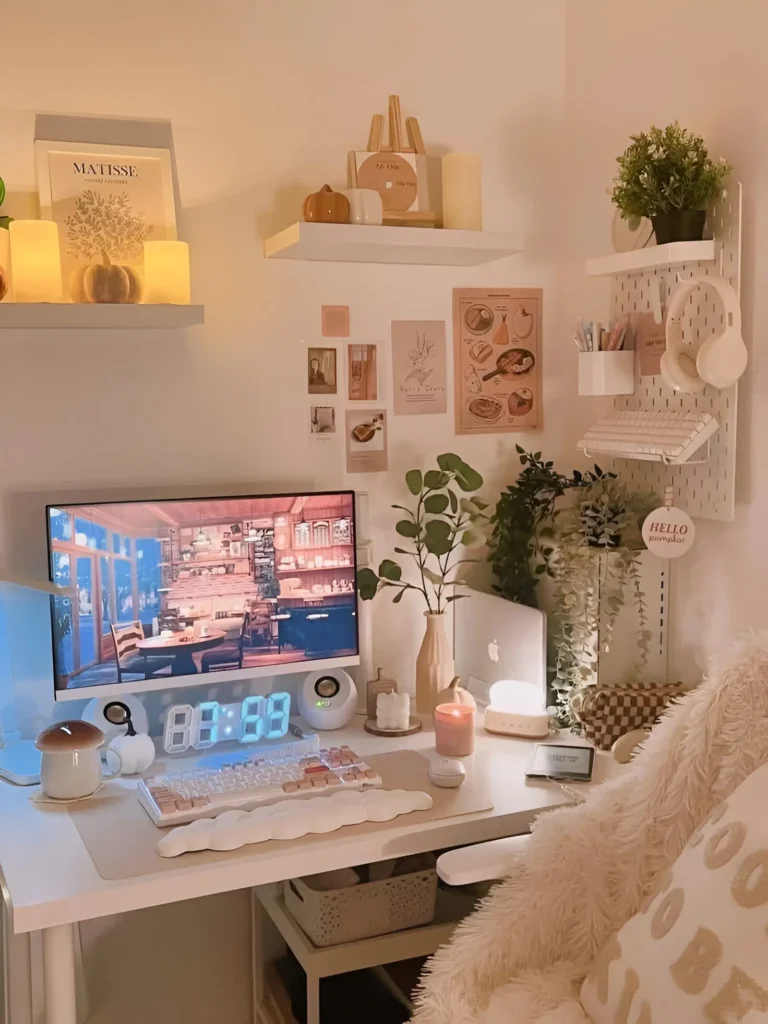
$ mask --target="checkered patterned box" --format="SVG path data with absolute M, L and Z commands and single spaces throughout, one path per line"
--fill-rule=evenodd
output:
M 670 703 L 686 691 L 682 684 L 633 683 L 629 684 L 598 685 L 586 687 L 572 699 L 571 706 L 575 717 L 582 726 L 584 736 L 599 749 L 609 750 L 618 738 L 635 729 L 650 727 Z

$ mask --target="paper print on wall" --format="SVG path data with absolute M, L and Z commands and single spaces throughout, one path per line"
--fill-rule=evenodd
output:
M 308 394 L 337 394 L 337 352 L 335 348 L 308 347 L 307 355 Z
M 336 436 L 336 409 L 332 406 L 310 406 L 310 435 L 311 439 L 321 441 L 327 441 L 334 440 Z
M 538 427 L 542 424 L 541 390 L 541 337 L 542 289 L 454 289 L 454 381 L 456 434 L 499 433 Z
M 350 313 L 349 306 L 340 306 L 322 305 L 321 310 L 321 322 L 322 336 L 332 338 L 348 338 L 350 331 Z
M 379 472 L 386 471 L 388 467 L 388 449 L 386 412 L 382 410 L 366 410 L 347 410 L 345 427 L 347 466 L 348 473 L 363 472 Z
M 377 352 L 377 345 L 371 344 L 349 343 L 347 351 L 347 368 L 348 398 L 352 401 L 378 401 Z
M 652 312 L 636 314 L 635 344 L 638 352 L 639 370 L 641 376 L 654 376 L 661 373 L 661 357 L 666 349 L 666 314 L 661 324 L 657 324 Z
M 177 239 L 170 155 L 168 150 L 37 141 L 35 147 L 42 218 L 54 220 L 59 226 L 64 297 L 75 302 L 140 302 L 144 241 Z M 110 272 L 110 265 L 126 268 L 126 273 Z
M 395 415 L 445 413 L 447 409 L 446 333 L 444 321 L 391 321 L 394 410 Z

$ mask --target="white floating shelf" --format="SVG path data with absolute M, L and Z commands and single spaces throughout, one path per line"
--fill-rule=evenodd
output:
M 609 276 L 617 274 L 659 268 L 666 268 L 699 261 L 714 261 L 716 257 L 716 244 L 714 239 L 707 240 L 678 242 L 651 246 L 623 253 L 618 253 L 586 260 L 586 272 L 588 276 Z
M 204 305 L 138 304 L 22 303 L 5 302 L 0 304 L 0 329 L 178 329 L 204 323 Z
M 519 241 L 512 233 L 425 228 L 312 223 L 299 222 L 264 241 L 265 258 L 315 261 L 463 266 L 473 266 L 487 263 L 521 252 Z

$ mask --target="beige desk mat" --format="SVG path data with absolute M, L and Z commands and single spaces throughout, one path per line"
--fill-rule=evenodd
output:
M 346 826 L 334 833 L 312 834 L 290 842 L 273 840 L 226 852 L 206 851 L 184 854 L 176 858 L 162 858 L 155 851 L 156 844 L 164 831 L 156 827 L 140 805 L 135 792 L 105 785 L 98 795 L 88 801 L 68 806 L 66 811 L 71 817 L 100 876 L 106 880 L 120 880 L 243 858 L 255 857 L 268 848 L 272 851 L 290 845 L 291 849 L 320 842 L 332 842 L 335 835 L 352 838 L 408 825 L 419 825 L 454 816 L 486 811 L 493 808 L 481 776 L 475 779 L 469 770 L 465 783 L 458 789 L 440 789 L 429 782 L 427 758 L 415 751 L 401 750 L 366 757 L 367 762 L 380 773 L 386 788 L 428 792 L 434 801 L 431 809 L 399 816 L 387 822 L 368 822 L 358 825 Z M 63 813 L 64 808 L 51 808 L 51 813 Z

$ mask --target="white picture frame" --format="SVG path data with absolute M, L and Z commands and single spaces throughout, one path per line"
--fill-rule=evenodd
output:
M 109 260 L 142 270 L 143 262 L 143 241 L 148 240 L 177 240 L 177 230 L 171 154 L 169 149 L 92 143 L 88 144 L 45 140 L 35 140 L 35 161 L 42 218 L 55 221 L 59 227 L 65 297 L 73 301 L 81 301 L 75 293 L 75 272 L 79 267 L 100 261 L 105 248 L 110 247 Z M 88 218 L 84 218 L 76 205 L 88 202 L 91 213 L 97 203 L 119 203 L 120 215 L 117 231 L 104 231 L 94 236 L 89 235 Z

